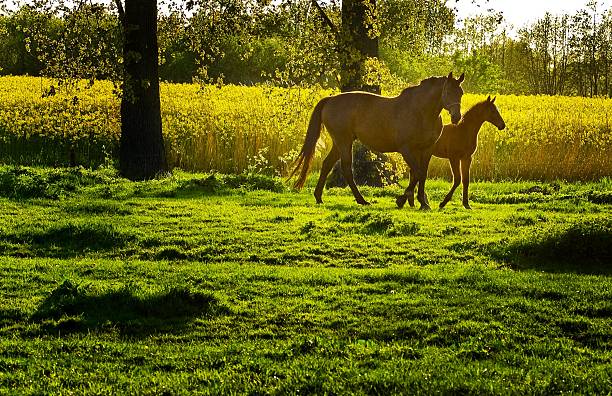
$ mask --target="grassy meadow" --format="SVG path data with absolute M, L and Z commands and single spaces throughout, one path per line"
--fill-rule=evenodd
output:
M 0 394 L 398 394 L 607 394 L 612 387 L 612 180 L 604 178 L 596 182 L 476 182 L 471 188 L 472 211 L 464 210 L 457 195 L 444 211 L 396 210 L 394 198 L 400 187 L 362 189 L 372 207 L 358 207 L 347 189 L 326 190 L 323 205 L 315 205 L 311 186 L 297 194 L 278 179 L 254 174 L 229 175 L 177 173 L 162 179 L 136 183 L 119 178 L 113 170 L 58 169 L 0 166 L 0 373 Z M 449 187 L 447 180 L 428 181 L 430 202 L 439 203 Z
M 334 92 L 313 88 L 285 89 L 261 86 L 257 87 L 229 86 L 218 87 L 189 84 L 162 84 L 161 91 L 163 125 L 169 165 L 186 170 L 229 173 L 255 172 L 284 176 L 303 142 L 310 113 L 317 101 Z M 610 121 L 612 117 L 612 99 L 532 96 L 498 96 L 496 103 L 508 127 L 501 132 L 488 123 L 481 130 L 478 150 L 472 168 L 473 177 L 478 180 L 513 180 L 522 179 L 584 181 L 595 180 L 612 175 L 612 137 Z M 120 129 L 119 116 L 119 99 L 113 92 L 113 85 L 102 81 L 87 89 L 84 84 L 51 97 L 41 97 L 53 81 L 31 77 L 0 77 L 0 158 L 7 164 L 58 166 L 69 164 L 72 152 L 77 163 L 89 167 L 111 163 L 116 157 Z M 446 162 L 434 159 L 430 168 L 432 177 L 448 177 L 450 173 Z M 315 164 L 315 170 L 330 147 L 329 137 L 324 133 Z M 467 94 L 463 97 L 462 110 L 466 110 L 486 96 Z M 394 95 L 404 87 L 386 87 L 385 94 Z M 401 170 L 404 163 L 395 156 Z

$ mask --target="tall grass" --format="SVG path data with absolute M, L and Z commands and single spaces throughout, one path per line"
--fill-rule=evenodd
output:
M 334 92 L 315 88 L 287 89 L 271 87 L 211 86 L 207 87 L 185 84 L 162 84 L 162 114 L 168 162 L 171 166 L 191 170 L 231 173 L 251 172 L 285 174 L 302 144 L 311 110 L 319 99 Z M 508 128 L 502 132 L 488 124 L 483 125 L 472 169 L 473 178 L 484 180 L 515 179 L 568 180 L 591 180 L 612 175 L 612 137 L 610 123 L 612 115 L 612 99 L 529 96 L 499 96 L 496 102 Z M 73 156 L 77 163 L 94 167 L 116 158 L 120 130 L 119 99 L 112 92 L 111 83 L 98 83 L 92 88 L 43 98 L 42 93 L 52 82 L 39 78 L 23 77 L 1 77 L 0 82 L 0 162 L 16 164 L 67 165 Z M 433 159 L 429 175 L 436 177 L 450 175 L 446 161 Z M 327 133 L 323 135 L 315 163 L 315 170 L 331 145 Z M 466 94 L 463 101 L 463 112 L 485 96 Z

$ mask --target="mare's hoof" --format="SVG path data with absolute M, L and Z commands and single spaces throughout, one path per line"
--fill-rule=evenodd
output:
M 396 204 L 399 209 L 403 208 L 407 200 L 407 198 L 405 195 L 401 195 L 396 198 Z M 413 206 L 414 204 L 415 203 L 411 202 L 410 205 Z
M 415 207 L 415 203 L 414 198 L 413 196 L 408 196 L 408 198 L 407 199 L 409 204 L 411 208 Z
M 356 202 L 360 205 L 367 206 L 371 205 L 370 203 L 364 200 L 359 200 Z
M 423 211 L 429 211 L 431 210 L 430 206 L 426 205 L 421 205 L 420 210 Z
M 318 199 L 316 200 L 316 204 L 320 205 L 318 204 L 323 204 L 323 201 L 321 199 Z
M 470 203 L 464 203 L 463 205 L 465 209 L 469 209 L 470 210 L 472 209 L 470 205 L 468 204 Z

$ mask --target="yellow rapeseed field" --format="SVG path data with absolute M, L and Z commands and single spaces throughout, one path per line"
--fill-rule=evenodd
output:
M 287 89 L 271 87 L 215 86 L 202 87 L 194 84 L 161 84 L 163 126 L 169 165 L 187 170 L 216 171 L 231 173 L 247 171 L 286 173 L 303 141 L 311 110 L 319 99 L 334 92 L 317 88 Z M 610 122 L 612 115 L 612 100 L 600 98 L 551 97 L 539 96 L 498 96 L 496 103 L 508 127 L 503 132 L 486 123 L 481 131 L 478 150 L 472 167 L 474 179 L 493 180 L 507 179 L 576 180 L 589 180 L 612 176 L 612 136 Z M 31 77 L 0 77 L 0 162 L 11 163 L 55 165 L 68 164 L 71 150 L 78 163 L 94 166 L 102 163 L 115 155 L 120 133 L 119 98 L 113 93 L 112 83 L 98 82 L 93 87 L 59 91 L 56 95 L 43 97 L 43 93 L 53 84 L 50 80 Z M 433 160 L 429 175 L 449 177 L 448 165 L 443 160 Z M 465 94 L 462 105 L 463 112 L 486 96 Z M 329 147 L 329 138 L 324 134 L 315 168 Z

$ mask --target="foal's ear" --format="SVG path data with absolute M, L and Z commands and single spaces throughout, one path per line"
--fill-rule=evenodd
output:
M 486 101 L 489 102 L 491 102 L 491 96 L 490 95 L 488 96 Z
M 462 83 L 463 82 L 465 77 L 465 73 L 462 73 L 459 78 L 458 81 L 460 83 Z
M 453 78 L 453 75 L 452 70 L 447 77 L 448 80 L 449 78 L 449 80 Z
M 491 103 L 494 103 L 496 99 L 496 97 L 494 97 L 491 101 Z

